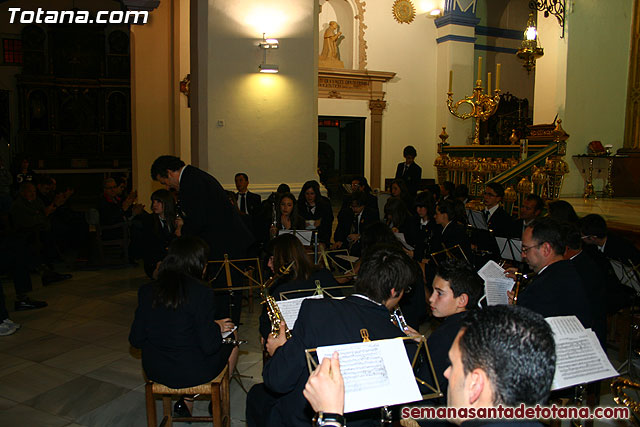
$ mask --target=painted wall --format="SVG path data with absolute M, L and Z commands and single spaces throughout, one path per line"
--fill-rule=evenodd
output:
M 567 14 L 565 42 L 551 41 L 548 34 L 543 40 L 549 40 L 549 45 L 544 42 L 545 56 L 538 62 L 542 65 L 547 58 L 561 57 L 556 63 L 551 62 L 548 73 L 542 73 L 540 68 L 536 76 L 536 87 L 544 86 L 547 81 L 557 82 L 556 97 L 551 93 L 546 97 L 536 95 L 536 115 L 541 122 L 549 122 L 553 120 L 555 108 L 563 120 L 562 126 L 569 135 L 566 160 L 570 166 L 570 172 L 565 178 L 561 196 L 579 195 L 583 193 L 584 181 L 570 156 L 586 153 L 588 142 L 599 139 L 604 144 L 612 144 L 614 152 L 623 146 L 625 111 L 628 78 L 632 0 L 619 0 L 614 3 L 585 0 L 574 4 Z M 566 53 L 566 75 L 564 70 L 562 57 Z M 558 25 L 554 18 L 549 17 L 548 24 Z M 562 100 L 563 83 L 566 87 Z M 545 19 L 539 15 L 538 22 Z
M 295 3 L 285 0 L 275 0 L 268 3 L 256 0 L 233 2 L 225 0 L 210 0 L 208 34 L 210 40 L 208 54 L 208 157 L 209 171 L 228 189 L 234 188 L 234 174 L 242 171 L 249 175 L 252 190 L 265 194 L 272 191 L 282 182 L 288 183 L 294 192 L 299 191 L 304 181 L 319 178 L 315 172 L 317 161 L 317 76 L 315 72 L 318 52 L 317 33 L 317 2 L 308 1 Z M 257 69 L 263 58 L 263 52 L 258 46 L 263 33 L 280 41 L 279 49 L 267 52 L 267 63 L 279 65 L 279 74 L 260 74 Z

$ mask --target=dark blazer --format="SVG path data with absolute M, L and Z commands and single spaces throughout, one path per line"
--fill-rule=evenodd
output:
M 489 228 L 493 231 L 494 236 L 503 237 L 508 237 L 511 235 L 513 228 L 513 220 L 511 216 L 506 212 L 502 206 L 499 206 L 493 214 L 489 219 L 488 224 Z
M 528 308 L 546 317 L 576 315 L 584 327 L 593 328 L 593 317 L 592 312 L 583 282 L 571 261 L 563 260 L 549 265 L 543 271 L 533 278 L 532 282 L 520 293 L 518 305 Z
M 265 385 L 273 392 L 285 394 L 276 401 L 267 417 L 267 425 L 275 427 L 312 426 L 313 411 L 301 392 L 309 376 L 304 350 L 321 346 L 362 342 L 361 329 L 367 329 L 371 340 L 389 339 L 404 336 L 403 332 L 391 322 L 389 311 L 383 306 L 356 296 L 349 296 L 342 300 L 326 299 L 310 299 L 303 302 L 298 319 L 292 332 L 292 338 L 283 346 L 276 350 L 273 356 L 264 367 L 263 376 Z M 351 426 L 369 426 L 379 422 L 379 411 L 364 411 L 346 414 L 347 424 Z
M 414 196 L 418 190 L 421 181 L 422 171 L 421 167 L 415 163 L 410 164 L 405 174 L 404 170 L 405 166 L 405 161 L 398 164 L 395 176 L 395 179 L 403 179 L 407 186 L 412 196 Z
M 472 262 L 472 256 L 470 240 L 466 232 L 466 227 L 456 221 L 452 221 L 444 228 L 439 239 L 441 244 L 439 248 L 437 247 L 431 252 L 435 252 L 447 248 L 451 248 L 456 245 L 460 245 L 466 256 L 469 261 Z
M 308 280 L 293 280 L 282 283 L 276 282 L 269 290 L 269 294 L 277 301 L 281 300 L 280 294 L 283 292 L 299 290 L 309 290 L 308 292 L 287 294 L 287 299 L 299 298 L 309 296 L 316 287 L 315 281 L 319 280 L 322 288 L 326 287 L 339 286 L 339 283 L 335 279 L 329 270 L 323 268 L 313 273 Z M 266 307 L 263 303 L 261 314 L 259 320 L 259 328 L 261 336 L 266 339 L 271 330 L 271 324 L 268 318 Z M 335 296 L 340 296 L 343 294 L 339 292 L 331 294 Z
M 616 260 L 628 265 L 632 262 L 634 266 L 640 264 L 640 252 L 630 241 L 612 233 L 608 233 L 606 242 L 604 248 L 604 255 L 608 258 Z
M 320 224 L 318 228 L 318 240 L 326 245 L 330 242 L 333 223 L 334 219 L 333 212 L 329 199 L 322 197 L 316 205 L 315 212 L 312 212 L 310 207 L 306 203 L 303 197 L 298 202 L 298 213 L 306 220 L 320 220 Z
M 254 238 L 241 219 L 239 213 L 229 201 L 225 191 L 217 180 L 206 172 L 187 164 L 183 171 L 180 183 L 179 198 L 180 207 L 185 216 L 182 231 L 182 235 L 194 235 L 203 239 L 210 245 L 210 259 L 222 259 L 227 253 L 231 259 L 242 257 L 253 242 Z
M 334 242 L 343 242 L 343 248 L 346 248 L 348 235 L 357 232 L 354 222 L 357 217 L 351 209 L 348 216 L 347 214 L 338 217 L 338 223 L 334 235 Z M 362 234 L 365 228 L 371 224 L 378 222 L 379 220 L 376 213 L 372 210 L 365 207 L 360 218 L 359 225 L 359 234 Z M 360 256 L 360 240 L 351 247 L 351 254 L 355 256 Z
M 606 302 L 607 297 L 605 273 L 594 259 L 584 251 L 582 251 L 572 258 L 571 261 L 581 279 L 583 285 L 590 305 L 593 318 L 593 329 L 603 347 L 606 348 Z
M 446 400 L 448 384 L 448 380 L 444 376 L 444 372 L 450 364 L 448 353 L 460 328 L 461 322 L 465 312 L 461 312 L 448 317 L 434 330 L 427 340 L 427 344 L 434 368 L 443 397 L 434 399 L 433 402 L 439 405 L 446 405 Z
M 379 214 L 378 199 L 376 196 L 370 193 L 367 193 L 367 199 L 365 205 L 366 208 L 375 212 L 378 219 L 380 218 Z M 344 195 L 342 203 L 341 208 L 338 214 L 338 218 L 343 215 L 350 215 L 351 211 L 351 201 L 352 203 L 351 195 Z
M 255 193 L 247 191 L 245 196 L 247 205 L 247 213 L 252 216 L 259 213 L 261 205 L 261 196 Z M 238 208 L 240 208 L 240 204 L 241 196 L 239 192 L 236 192 L 238 205 Z
M 166 255 L 168 247 L 172 240 L 176 237 L 174 233 L 170 231 L 167 225 L 163 227 L 159 218 L 155 213 L 150 215 L 145 215 L 142 220 L 142 255 L 144 263 L 144 270 L 150 278 L 156 267 L 158 261 L 162 261 Z
M 184 281 L 187 293 L 187 304 L 176 310 L 160 307 L 152 308 L 154 282 L 144 285 L 138 291 L 138 304 L 129 337 L 131 345 L 142 350 L 142 365 L 149 379 L 173 388 L 180 388 L 198 385 L 213 379 L 222 371 L 230 354 L 231 346 L 222 344 L 222 338 L 219 326 L 214 321 L 214 294 L 212 289 L 193 278 L 185 276 Z

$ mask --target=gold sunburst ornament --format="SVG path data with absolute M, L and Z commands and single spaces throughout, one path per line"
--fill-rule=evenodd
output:
M 415 8 L 413 4 L 410 0 L 395 0 L 395 1 L 392 7 L 392 10 L 395 20 L 400 23 L 411 23 L 415 18 L 416 12 Z

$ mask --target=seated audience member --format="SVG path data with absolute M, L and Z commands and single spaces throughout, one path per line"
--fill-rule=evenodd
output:
M 460 247 L 465 254 L 467 259 L 471 261 L 471 245 L 464 226 L 457 220 L 456 210 L 454 201 L 444 200 L 437 203 L 436 208 L 435 220 L 442 228 L 441 234 L 434 239 L 429 253 L 436 252 L 446 248 L 452 248 L 458 244 Z
M 547 216 L 551 217 L 558 221 L 571 224 L 578 225 L 579 219 L 572 205 L 567 202 L 563 200 L 556 200 L 548 203 L 548 211 Z
M 277 338 L 270 334 L 267 341 L 267 350 L 272 356 L 263 369 L 264 384 L 255 385 L 247 394 L 247 426 L 310 426 L 313 412 L 302 394 L 309 375 L 304 350 L 321 346 L 362 342 L 362 330 L 366 329 L 371 340 L 395 338 L 406 335 L 390 321 L 390 311 L 396 307 L 404 292 L 415 281 L 416 271 L 413 262 L 403 251 L 383 245 L 368 249 L 362 260 L 354 294 L 343 299 L 308 299 L 303 302 L 291 338 L 286 341 L 283 326 Z M 371 425 L 374 420 L 379 420 L 380 411 L 373 410 L 350 413 L 346 417 L 349 426 Z
M 175 200 L 172 194 L 167 189 L 160 189 L 151 194 L 151 208 L 152 214 L 144 217 L 143 222 L 143 240 L 144 244 L 143 253 L 144 267 L 145 271 L 150 278 L 155 278 L 154 273 L 157 273 L 158 264 L 164 259 L 167 254 L 169 245 L 175 237 L 179 237 L 182 223 L 182 220 L 177 218 Z
M 605 219 L 598 214 L 588 214 L 580 221 L 580 225 L 583 242 L 593 248 L 597 248 L 597 252 L 607 258 L 619 261 L 630 266 L 638 266 L 640 263 L 640 251 L 628 240 L 621 237 L 614 233 L 608 231 Z
M 441 198 L 445 200 L 450 198 L 454 198 L 455 188 L 456 188 L 454 183 L 450 181 L 446 181 L 439 185 L 440 189 Z
M 19 187 L 25 182 L 29 182 L 35 185 L 36 181 L 37 174 L 31 169 L 29 159 L 26 157 L 17 157 L 13 163 L 14 167 L 13 176 L 13 193 L 16 198 L 19 191 Z
M 235 327 L 229 319 L 216 320 L 214 313 L 214 291 L 201 281 L 206 268 L 209 250 L 207 244 L 197 237 L 187 236 L 173 241 L 169 248 L 168 255 L 159 267 L 158 280 L 142 286 L 138 293 L 138 304 L 129 337 L 131 345 L 142 350 L 142 365 L 148 379 L 173 388 L 185 388 L 202 384 L 212 380 L 222 371 L 227 363 L 231 373 L 237 359 L 237 348 L 222 342 L 222 333 L 230 331 Z M 174 408 L 177 414 L 189 416 L 193 398 L 187 397 L 179 400 Z
M 396 181 L 402 179 L 405 183 L 409 191 L 409 196 L 412 197 L 418 192 L 422 176 L 422 168 L 415 163 L 415 157 L 417 157 L 417 151 L 413 146 L 409 145 L 403 149 L 403 156 L 405 157 L 405 161 L 398 164 L 395 176 Z M 411 206 L 411 203 L 407 204 Z
M 421 274 L 419 275 L 415 283 L 412 283 L 408 290 L 404 293 L 399 305 L 406 322 L 412 328 L 417 330 L 422 322 L 427 318 L 427 309 L 425 291 L 425 284 Z M 368 249 L 380 244 L 390 245 L 404 251 L 403 246 L 390 228 L 383 223 L 377 222 L 366 227 L 362 233 L 361 242 L 362 253 L 364 254 Z M 359 268 L 359 263 L 354 266 L 356 274 Z M 416 262 L 415 268 L 419 268 Z
M 298 212 L 306 222 L 305 228 L 309 230 L 318 230 L 318 241 L 328 247 L 330 243 L 333 223 L 334 218 L 330 200 L 320 194 L 319 182 L 312 180 L 304 183 L 298 199 Z
M 469 190 L 466 184 L 461 184 L 457 186 L 454 192 L 454 198 L 458 199 L 459 200 L 464 204 L 468 203 L 469 201 Z
M 304 219 L 299 214 L 296 205 L 296 200 L 292 193 L 286 193 L 281 196 L 277 205 L 278 207 L 276 217 L 276 223 L 271 225 L 270 230 L 272 238 L 273 237 L 277 236 L 279 230 L 303 230 L 305 227 Z
M 342 248 L 349 249 L 351 254 L 355 256 L 359 256 L 361 251 L 359 240 L 362 232 L 368 225 L 379 221 L 376 212 L 371 209 L 366 208 L 367 195 L 358 191 L 351 194 L 351 211 L 350 215 L 340 215 L 338 223 L 334 235 L 334 243 L 333 248 L 338 249 Z
M 504 196 L 504 188 L 501 184 L 495 183 L 489 183 L 486 187 L 483 196 L 485 208 L 484 213 L 485 218 L 489 227 L 495 236 L 508 237 L 512 229 L 512 221 L 511 217 L 500 204 Z
M 406 206 L 411 206 L 413 203 L 413 196 L 408 189 L 405 183 L 402 179 L 396 179 L 391 183 L 390 190 L 392 197 L 402 199 Z
M 555 371 L 556 354 L 553 333 L 543 317 L 522 307 L 498 305 L 479 310 L 469 311 L 462 320 L 459 331 L 449 351 L 450 365 L 443 375 L 448 379 L 447 406 L 451 408 L 464 408 L 515 407 L 523 404 L 532 407 L 537 404 L 544 405 L 548 399 Z M 473 420 L 462 418 L 449 420 L 461 426 L 499 425 L 497 420 Z M 525 420 L 500 423 L 536 426 L 543 426 L 539 422 Z
M 313 264 L 298 238 L 289 233 L 277 237 L 270 242 L 272 253 L 267 263 L 272 273 L 277 273 L 291 265 L 289 273 L 276 280 L 267 291 L 277 301 L 281 300 L 281 293 L 285 292 L 288 299 L 299 298 L 312 295 L 313 291 L 317 288 L 316 280 L 322 288 L 340 286 L 330 271 Z M 271 327 L 264 304 L 259 322 L 261 336 L 265 339 L 271 331 Z M 342 292 L 328 291 L 333 295 L 341 296 Z M 298 290 L 307 290 L 307 292 L 289 292 Z
M 241 213 L 247 214 L 253 217 L 259 212 L 261 203 L 261 196 L 248 190 L 249 180 L 247 173 L 237 173 L 234 178 L 237 191 L 237 197 L 238 207 Z
M 521 239 L 523 233 L 526 227 L 531 224 L 531 222 L 540 216 L 544 208 L 544 202 L 540 196 L 531 193 L 526 195 L 522 203 L 522 205 L 519 211 L 519 218 L 517 221 L 513 221 L 513 225 L 511 235 L 514 238 Z
M 384 213 L 385 221 L 388 227 L 395 233 L 403 233 L 407 237 L 411 238 L 410 234 L 411 232 L 411 221 L 412 215 L 409 211 L 406 204 L 402 199 L 395 197 L 390 197 L 385 204 Z
M 416 196 L 414 204 L 417 215 L 411 218 L 413 232 L 410 233 L 411 241 L 408 242 L 415 247 L 413 257 L 416 261 L 420 262 L 424 259 L 429 259 L 431 245 L 433 237 L 441 234 L 441 227 L 436 222 L 434 218 L 435 214 L 435 205 L 432 194 L 428 190 L 420 193 Z
M 566 243 L 566 233 L 563 224 L 547 216 L 536 220 L 526 228 L 522 238 L 522 260 L 527 263 L 536 275 L 520 294 L 518 298 L 517 304 L 530 309 L 546 317 L 575 315 L 586 329 L 592 327 L 594 316 L 581 278 L 571 261 L 563 259 Z M 509 295 L 514 296 L 511 291 Z
M 474 269 L 467 261 L 451 259 L 443 261 L 438 267 L 436 275 L 432 285 L 433 291 L 429 300 L 432 316 L 444 320 L 432 333 L 428 338 L 427 343 L 440 388 L 446 397 L 448 384 L 447 380 L 444 376 L 444 371 L 449 365 L 448 352 L 460 328 L 461 322 L 465 312 L 476 309 L 478 301 L 483 293 L 483 282 Z M 434 403 L 441 405 L 446 403 L 446 398 L 436 399 Z

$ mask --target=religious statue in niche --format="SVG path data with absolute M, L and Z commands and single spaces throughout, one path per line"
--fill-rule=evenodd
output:
M 338 42 L 343 39 L 342 32 L 338 31 L 338 23 L 335 21 L 331 21 L 324 33 L 324 38 L 322 51 L 319 57 L 319 67 L 338 68 L 344 68 L 344 63 L 339 59 Z

